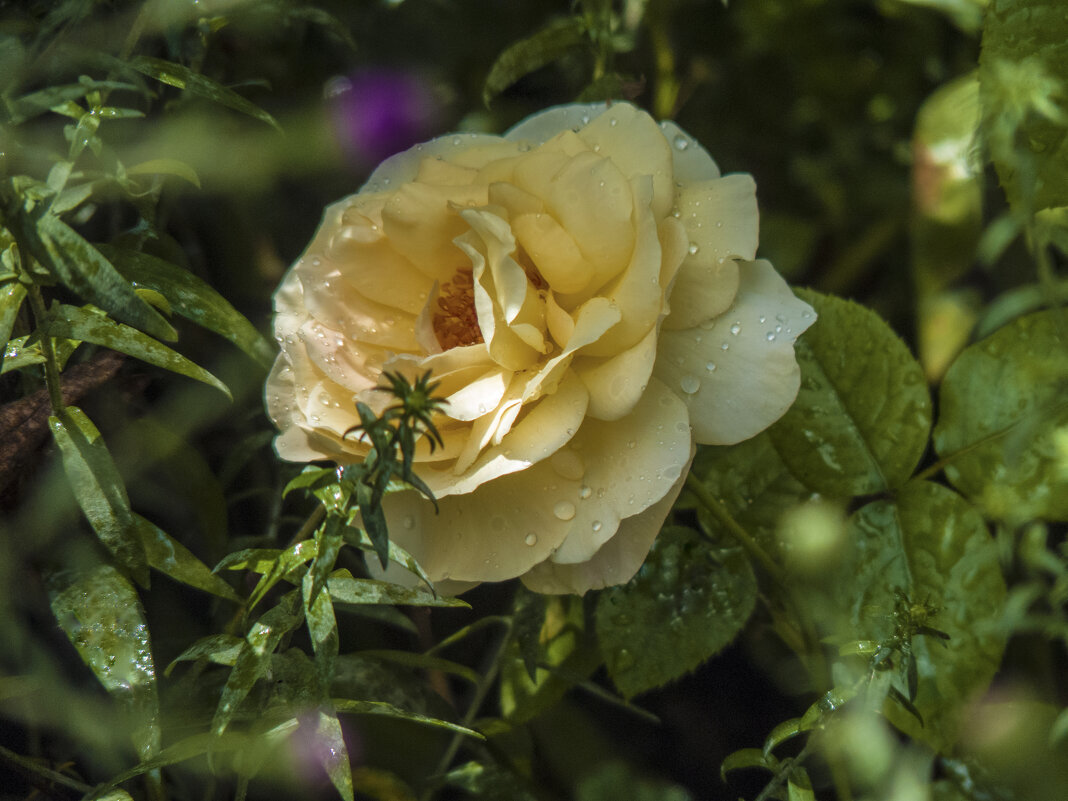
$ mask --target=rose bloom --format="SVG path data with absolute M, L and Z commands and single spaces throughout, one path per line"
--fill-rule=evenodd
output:
M 697 444 L 732 444 L 756 435 L 781 416 L 796 397 L 800 378 L 792 343 L 816 317 L 810 307 L 798 300 L 768 262 L 754 259 L 759 234 L 755 184 L 749 175 L 721 175 L 709 153 L 671 122 L 659 123 L 628 103 L 554 107 L 527 119 L 502 136 L 458 133 L 418 145 L 383 162 L 359 192 L 331 206 L 307 251 L 288 272 L 275 296 L 275 332 L 282 351 L 266 384 L 267 410 L 281 431 L 274 444 L 284 460 L 355 462 L 369 451 L 356 432 L 356 400 L 380 410 L 393 399 L 375 388 L 383 371 L 397 371 L 413 379 L 429 370 L 449 403 L 436 421 L 445 445 L 431 452 L 425 437 L 417 448 L 415 471 L 438 498 L 440 513 L 414 489 L 390 494 L 383 500 L 392 539 L 412 553 L 433 580 L 455 591 L 472 583 L 520 577 L 529 588 L 548 593 L 579 592 L 625 582 L 638 570 L 681 488 Z

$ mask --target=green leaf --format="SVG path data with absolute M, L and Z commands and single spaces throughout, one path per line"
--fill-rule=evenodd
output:
M 545 27 L 528 38 L 512 44 L 501 53 L 492 66 L 483 88 L 483 99 L 487 106 L 495 96 L 524 76 L 560 58 L 586 42 L 585 24 L 580 17 L 572 16 L 551 22 Z
M 325 468 L 312 465 L 307 465 L 299 474 L 289 481 L 283 490 L 283 497 L 287 496 L 292 490 L 306 488 L 314 485 L 321 480 L 327 477 L 336 476 L 337 472 L 336 468 Z
M 383 715 L 444 729 L 463 734 L 481 740 L 485 738 L 478 732 L 463 726 L 439 719 L 407 711 L 388 703 L 373 701 L 366 701 L 346 699 L 332 699 L 335 709 L 339 712 L 359 714 L 368 714 Z
M 1061 0 L 1001 0 L 992 4 L 985 18 L 980 63 L 980 81 L 985 131 L 995 167 L 1012 205 L 1028 212 L 1068 204 L 1068 119 L 1062 106 L 1065 90 L 1064 78 L 1068 75 L 1068 25 Z
M 978 512 L 950 489 L 928 482 L 912 482 L 900 490 L 895 500 L 879 500 L 862 507 L 850 520 L 851 553 L 845 555 L 835 588 L 838 602 L 848 619 L 845 623 L 850 635 L 884 642 L 895 632 L 894 608 L 900 591 L 914 604 L 930 603 L 939 609 L 929 625 L 950 635 L 949 643 L 928 636 L 914 636 L 910 645 L 917 663 L 918 683 L 915 706 L 927 724 L 923 727 L 905 710 L 890 702 L 884 707 L 888 719 L 910 736 L 946 754 L 957 742 L 964 705 L 985 690 L 1000 663 L 1006 637 L 999 623 L 1006 590 L 999 566 L 997 550 Z M 903 666 L 899 666 L 899 690 L 906 690 Z
M 453 674 L 475 685 L 480 682 L 480 675 L 469 667 L 448 660 L 423 654 L 397 650 L 377 649 L 379 650 L 363 650 L 357 653 L 363 658 L 383 660 L 402 665 Z
M 332 577 L 326 582 L 329 592 L 335 603 L 352 604 L 382 604 L 471 608 L 468 603 L 458 598 L 437 595 L 418 587 L 410 588 L 380 580 L 339 577 Z
M 61 453 L 64 470 L 76 499 L 84 514 L 103 543 L 140 584 L 147 585 L 149 578 L 145 549 L 137 532 L 125 487 L 104 442 L 95 426 L 78 407 L 68 406 L 61 417 L 50 416 L 49 421 L 50 428 Z
M 581 599 L 569 597 L 549 597 L 541 631 L 536 678 L 532 680 L 527 672 L 524 658 L 514 640 L 508 647 L 501 661 L 500 701 L 502 716 L 515 725 L 526 722 L 558 702 L 567 690 L 586 679 L 602 662 L 592 633 L 585 631 L 585 617 Z
M 142 74 L 168 85 L 181 89 L 265 122 L 281 132 L 280 126 L 270 114 L 240 95 L 215 81 L 180 64 L 146 56 L 135 56 L 125 63 L 112 59 L 118 65 L 131 68 Z
M 926 447 L 931 421 L 931 406 L 922 369 L 901 341 L 875 313 L 849 301 L 808 291 L 798 291 L 797 295 L 813 306 L 820 317 L 801 337 L 795 347 L 802 374 L 799 395 L 793 406 L 769 432 L 774 446 L 792 473 L 811 489 L 828 495 L 847 496 L 871 494 L 898 487 L 909 479 Z
M 90 303 L 103 309 L 116 319 L 137 327 L 157 338 L 172 341 L 178 338 L 176 332 L 155 310 L 138 296 L 130 285 L 100 251 L 95 248 L 57 217 L 47 212 L 41 214 L 27 213 L 19 209 L 18 217 L 22 230 L 22 237 L 33 256 L 59 281 Z
M 21 283 L 15 280 L 11 280 L 0 284 L 0 347 L 0 370 L 3 366 L 3 362 L 6 352 L 6 345 L 11 337 L 15 321 L 22 303 L 26 296 L 26 287 Z
M 486 801 L 536 801 L 536 797 L 525 787 L 522 779 L 519 775 L 493 763 L 485 765 L 472 761 L 453 769 L 444 776 L 445 785 L 457 787 L 468 793 Z
M 223 392 L 228 398 L 232 397 L 227 387 L 217 378 L 185 357 L 138 330 L 114 321 L 89 309 L 59 304 L 54 307 L 54 314 L 47 325 L 50 336 L 63 336 L 108 347 L 164 369 L 198 380 Z
M 352 770 L 347 749 L 336 713 L 319 710 L 318 716 L 315 751 L 324 769 L 344 801 L 354 801 Z
M 33 336 L 27 335 L 9 340 L 4 348 L 3 364 L 0 368 L 0 374 L 24 368 L 31 365 L 42 364 L 46 361 L 41 349 L 39 340 L 27 345 Z M 58 368 L 62 370 L 69 358 L 81 343 L 77 340 L 62 338 L 52 339 L 53 349 Z
M 188 271 L 166 261 L 144 253 L 108 245 L 97 245 L 98 249 L 109 258 L 120 273 L 135 285 L 152 289 L 164 295 L 176 313 L 229 340 L 263 367 L 268 368 L 274 363 L 275 349 L 242 314 L 206 283 Z
M 128 176 L 145 175 L 169 175 L 181 178 L 199 189 L 201 186 L 199 178 L 192 166 L 180 160 L 167 158 L 152 159 L 126 168 L 125 172 Z
M 403 548 L 391 540 L 388 544 L 389 561 L 399 565 L 420 579 L 432 590 L 434 586 L 422 566 Z M 353 525 L 352 520 L 358 513 L 358 509 L 351 512 L 349 525 L 343 531 L 346 543 L 365 551 L 376 551 L 375 546 L 367 532 Z
M 715 550 L 692 529 L 671 525 L 660 532 L 643 566 L 627 585 L 605 589 L 598 599 L 596 617 L 599 646 L 612 680 L 626 698 L 670 682 L 692 670 L 729 644 L 743 627 L 755 605 L 757 586 L 749 561 L 739 549 Z
M 302 596 L 305 616 L 314 651 L 321 692 L 327 695 L 333 675 L 334 662 L 338 654 L 339 636 L 330 594 L 323 591 L 327 575 L 332 569 L 342 542 L 338 529 L 340 521 L 335 517 L 330 517 L 316 534 L 317 553 L 302 581 Z
M 944 471 L 951 482 L 991 516 L 1017 523 L 1034 518 L 1068 521 L 1068 478 L 1058 444 L 1068 423 L 1068 344 L 1065 337 L 1068 315 L 1059 309 L 1040 312 L 1019 319 L 965 350 L 947 371 L 940 393 L 940 416 L 933 440 L 939 456 L 948 463 Z
M 228 584 L 216 575 L 184 546 L 146 519 L 134 513 L 133 518 L 137 533 L 144 547 L 148 565 L 177 581 L 238 603 L 242 600 Z
M 781 743 L 801 733 L 807 729 L 802 726 L 802 718 L 793 718 L 776 725 L 766 738 L 762 751 L 762 753 L 766 756 Z
M 160 751 L 160 720 L 155 671 L 147 624 L 137 593 L 127 579 L 109 565 L 102 565 L 76 579 L 60 590 L 53 592 L 50 604 L 54 615 L 83 660 L 91 669 L 105 689 L 131 711 L 136 722 L 132 737 L 141 760 L 148 760 Z
M 720 770 L 721 776 L 725 782 L 727 772 L 734 770 L 749 768 L 759 768 L 773 772 L 777 770 L 778 760 L 772 755 L 765 755 L 761 749 L 755 748 L 744 748 L 731 753 L 722 761 Z
M 168 677 L 179 662 L 202 659 L 207 659 L 216 664 L 233 666 L 242 649 L 246 643 L 244 639 L 228 634 L 215 634 L 202 638 L 184 651 L 171 662 L 164 671 L 164 675 Z

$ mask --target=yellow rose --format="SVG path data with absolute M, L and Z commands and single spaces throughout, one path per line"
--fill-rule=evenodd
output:
M 658 124 L 629 103 L 553 107 L 526 120 L 502 136 L 462 134 L 436 139 L 386 160 L 358 193 L 332 205 L 310 246 L 285 277 L 275 297 L 275 332 L 282 349 L 265 389 L 269 414 L 281 430 L 276 450 L 286 460 L 358 461 L 368 448 L 352 433 L 357 399 L 378 410 L 389 400 L 374 390 L 384 369 L 414 378 L 430 369 L 449 402 L 438 424 L 445 448 L 417 447 L 416 471 L 439 499 L 440 513 L 413 491 L 390 494 L 384 503 L 392 538 L 415 555 L 434 581 L 473 582 L 520 578 L 537 592 L 580 592 L 626 581 L 638 570 L 680 490 L 697 443 L 730 444 L 752 437 L 780 417 L 794 400 L 800 382 L 793 341 L 816 317 L 766 261 L 754 260 L 759 230 L 754 181 L 748 175 L 721 175 L 706 151 L 671 122 Z

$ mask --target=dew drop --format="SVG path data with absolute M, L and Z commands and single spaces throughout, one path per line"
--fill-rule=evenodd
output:
M 738 335 L 741 330 L 741 326 L 739 322 L 736 322 L 730 326 L 730 333 L 733 335 Z
M 766 316 L 762 315 L 759 318 L 759 323 L 763 324 L 764 323 L 766 322 Z
M 680 381 L 681 389 L 687 394 L 694 394 L 698 392 L 700 388 L 700 380 L 696 377 L 692 375 L 685 375 Z
M 527 546 L 534 546 L 537 542 L 537 536 L 534 532 L 530 532 L 525 537 L 524 541 Z
M 589 486 L 583 485 L 580 489 L 579 494 L 581 499 L 588 499 L 592 494 L 592 490 Z
M 321 265 L 321 259 L 317 257 L 315 257 L 311 259 L 311 264 L 316 267 L 317 267 Z
M 690 243 L 689 248 L 688 246 L 688 251 L 690 255 L 696 255 L 699 251 L 699 246 L 695 243 Z
M 452 139 L 452 143 L 455 147 L 460 145 L 462 140 L 459 136 L 457 136 Z
M 604 525 L 599 521 L 593 521 L 592 526 L 591 525 L 593 531 L 596 532 L 600 531 Z
M 717 221 L 716 223 L 716 227 L 719 228 L 720 228 L 723 226 L 723 222 L 721 221 Z
M 710 361 L 706 363 L 706 370 L 709 372 L 713 372 L 716 370 L 716 366 L 714 362 Z
M 415 523 L 413 515 L 407 515 L 403 521 L 403 525 L 405 529 L 412 529 Z
M 602 498 L 606 495 L 606 490 L 603 486 L 596 491 L 596 495 L 598 498 Z
M 613 118 L 609 120 L 610 127 L 616 127 L 618 123 L 618 119 L 614 118 Z
M 576 509 L 573 503 L 566 501 L 560 501 L 554 506 L 553 513 L 559 520 L 566 521 L 573 519 L 576 513 Z
M 770 342 L 775 340 L 776 336 L 775 332 L 769 331 L 766 335 L 766 339 Z
M 676 150 L 681 151 L 685 151 L 689 146 L 689 141 L 685 137 L 680 134 L 675 136 L 673 143 Z
M 729 349 L 729 344 L 725 342 L 720 345 L 721 350 L 726 351 Z
M 635 445 L 637 444 L 635 440 L 631 440 L 626 444 L 629 449 L 633 449 L 637 446 Z

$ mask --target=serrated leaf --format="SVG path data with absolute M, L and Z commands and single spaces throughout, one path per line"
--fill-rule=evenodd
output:
M 339 577 L 331 577 L 327 582 L 329 593 L 335 602 L 347 604 L 380 604 L 426 606 L 471 608 L 468 603 L 458 598 L 437 595 L 418 587 L 410 588 L 380 580 Z
M 105 346 L 167 370 L 202 382 L 222 391 L 228 398 L 232 398 L 228 388 L 217 378 L 185 357 L 135 328 L 120 323 L 87 309 L 58 304 L 54 315 L 49 322 L 49 335 L 61 336 Z
M 798 291 L 798 296 L 814 306 L 819 320 L 799 338 L 795 348 L 802 375 L 798 399 L 782 419 L 768 431 L 774 446 L 791 472 L 812 490 L 838 497 L 879 493 L 902 485 L 912 474 L 926 447 L 931 421 L 931 406 L 923 371 L 902 342 L 875 313 L 852 302 L 808 291 Z
M 576 598 L 550 597 L 547 603 L 546 612 L 539 639 L 538 668 L 534 680 L 527 673 L 524 659 L 515 642 L 510 643 L 501 661 L 500 701 L 502 716 L 513 724 L 519 724 L 531 719 L 558 702 L 567 690 L 586 679 L 602 662 L 593 634 L 585 630 L 585 617 L 581 601 Z
M 128 61 L 122 62 L 112 59 L 118 65 L 131 68 L 149 77 L 168 85 L 181 89 L 219 104 L 261 120 L 281 132 L 281 128 L 270 114 L 240 95 L 215 81 L 180 64 L 146 56 L 135 56 Z
M 179 662 L 195 660 L 205 658 L 217 664 L 233 666 L 246 641 L 242 638 L 227 634 L 215 634 L 202 638 L 185 650 L 170 663 L 164 671 L 164 675 L 168 677 Z
M 373 701 L 365 701 L 346 699 L 332 699 L 336 712 L 383 715 L 444 729 L 463 734 L 480 740 L 485 739 L 480 733 L 470 728 L 439 719 L 407 711 L 388 703 Z
M 1068 349 L 1063 335 L 1068 318 L 1060 308 L 1022 317 L 965 350 L 947 371 L 940 393 L 940 415 L 933 441 L 940 457 L 948 462 L 944 471 L 951 482 L 991 516 L 1017 523 L 1033 518 L 1068 521 L 1068 478 L 1062 457 L 1058 457 L 1057 432 L 1068 425 Z
M 166 297 L 176 313 L 229 340 L 263 367 L 268 368 L 273 364 L 275 349 L 243 315 L 206 283 L 188 271 L 166 261 L 144 253 L 108 245 L 98 245 L 99 250 L 106 255 L 123 276 L 137 285 L 156 290 Z
M 145 549 L 137 532 L 124 483 L 99 432 L 85 414 L 77 407 L 69 406 L 62 417 L 50 416 L 49 425 L 61 453 L 64 470 L 79 506 L 102 542 L 140 584 L 147 585 L 149 578 Z
M 133 518 L 137 533 L 143 545 L 148 565 L 177 581 L 237 603 L 241 602 L 240 597 L 206 565 L 181 544 L 148 520 L 134 513 Z
M 599 647 L 612 681 L 627 698 L 667 683 L 691 671 L 730 643 L 745 624 L 755 605 L 757 586 L 749 561 L 739 549 L 713 551 L 709 543 L 691 529 L 671 525 L 660 532 L 643 566 L 627 585 L 607 588 L 598 598 L 596 618 Z
M 878 500 L 863 507 L 849 520 L 853 552 L 845 556 L 835 589 L 838 601 L 848 618 L 845 625 L 852 634 L 883 642 L 894 632 L 893 612 L 898 592 L 903 592 L 914 603 L 930 603 L 939 609 L 930 625 L 951 635 L 949 646 L 925 636 L 912 637 L 911 647 L 917 663 L 918 683 L 915 706 L 927 724 L 922 728 L 913 716 L 891 702 L 884 707 L 888 719 L 910 736 L 945 753 L 956 744 L 964 705 L 986 688 L 999 665 L 1006 638 L 999 623 L 1006 592 L 996 548 L 979 513 L 952 490 L 929 482 L 912 482 L 901 489 L 894 500 Z M 905 690 L 904 676 L 897 683 Z
M 111 566 L 103 565 L 83 575 L 51 595 L 51 607 L 56 619 L 84 661 L 107 691 L 130 711 L 136 722 L 132 737 L 141 760 L 151 759 L 160 750 L 160 723 L 155 671 L 148 628 L 137 593 L 127 579 Z
M 483 100 L 487 105 L 498 94 L 524 76 L 558 59 L 582 45 L 586 40 L 584 23 L 580 17 L 573 16 L 554 21 L 528 38 L 512 44 L 499 55 L 490 70 L 483 88 Z
M 59 281 L 90 303 L 103 309 L 116 319 L 136 327 L 159 339 L 174 341 L 178 333 L 149 305 L 137 296 L 130 285 L 100 251 L 95 248 L 59 218 L 48 212 L 40 214 L 23 212 L 20 208 L 18 218 L 22 228 L 22 237 L 33 256 Z

